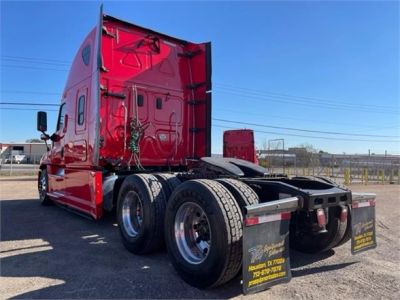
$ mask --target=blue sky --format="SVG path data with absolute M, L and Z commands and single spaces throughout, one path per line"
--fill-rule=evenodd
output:
M 286 147 L 308 143 L 321 150 L 337 153 L 367 153 L 369 148 L 373 153 L 400 153 L 399 26 L 399 2 L 266 2 L 118 2 L 104 2 L 104 11 L 108 14 L 184 39 L 196 42 L 211 41 L 213 54 L 213 118 L 218 119 L 213 121 L 213 153 L 222 153 L 222 132 L 229 128 L 251 128 L 255 130 L 257 146 L 261 147 L 268 140 L 284 138 Z M 70 62 L 86 34 L 96 25 L 100 2 L 41 2 L 1 1 L 1 102 L 40 102 L 57 104 L 67 76 Z M 28 106 L 0 105 L 0 142 L 21 141 L 40 136 L 36 131 L 36 111 L 16 109 L 33 109 Z M 49 131 L 55 128 L 56 107 L 49 107 Z

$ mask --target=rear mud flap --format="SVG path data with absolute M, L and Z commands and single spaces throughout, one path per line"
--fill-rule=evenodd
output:
M 375 222 L 375 194 L 359 193 L 353 193 L 352 196 L 351 224 L 352 228 L 351 249 L 351 253 L 355 254 L 371 249 L 376 248 L 377 244 L 376 239 Z
M 289 229 L 291 212 L 297 210 L 300 200 L 296 197 L 291 197 L 271 202 L 254 205 L 246 207 L 246 217 L 244 221 L 243 238 L 243 293 L 246 294 L 258 292 L 266 289 L 274 285 L 290 281 L 291 277 L 289 250 Z

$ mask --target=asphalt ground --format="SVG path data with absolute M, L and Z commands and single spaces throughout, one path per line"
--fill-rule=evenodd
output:
M 115 218 L 111 213 L 99 222 L 87 219 L 56 206 L 42 207 L 37 200 L 36 181 L 29 178 L 2 178 L 0 181 L 1 226 L 0 257 L 1 261 L 0 298 L 39 298 L 43 299 L 108 298 L 200 298 L 207 299 L 243 297 L 240 278 L 235 279 L 227 284 L 213 289 L 201 290 L 191 287 L 181 280 L 172 267 L 165 250 L 150 255 L 136 256 L 125 250 L 121 242 Z M 399 243 L 400 217 L 400 185 L 371 185 L 369 186 L 351 186 L 354 191 L 377 193 L 377 234 L 378 248 L 355 256 L 351 256 L 349 243 L 323 254 L 311 255 L 291 251 L 292 271 L 293 279 L 287 284 L 283 284 L 244 298 L 272 299 L 400 299 L 400 247 Z

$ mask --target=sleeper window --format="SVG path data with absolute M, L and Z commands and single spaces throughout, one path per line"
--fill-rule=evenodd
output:
M 85 97 L 86 96 L 82 95 L 79 97 L 78 104 L 78 110 L 77 119 L 78 125 L 82 125 L 84 124 L 85 108 Z
M 84 48 L 83 49 L 81 55 L 82 53 L 82 59 L 85 65 L 88 66 L 90 62 L 90 45 L 88 45 Z

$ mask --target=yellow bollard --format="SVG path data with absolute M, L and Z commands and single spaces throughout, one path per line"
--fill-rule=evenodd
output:
M 351 183 L 350 173 L 350 169 L 348 168 L 347 167 L 344 171 L 344 184 L 346 185 L 350 185 Z
M 379 175 L 380 179 L 382 185 L 383 183 L 384 185 L 385 175 L 384 169 L 380 169 L 382 170 L 379 170 L 379 173 L 380 177 Z
M 365 184 L 365 169 L 362 169 L 361 172 L 361 183 L 364 184 Z
M 398 169 L 397 172 L 397 179 L 399 185 L 400 183 L 400 169 Z

